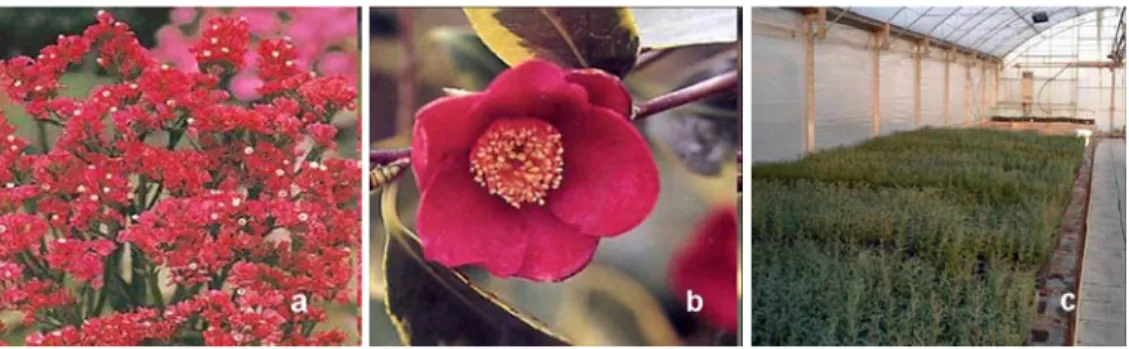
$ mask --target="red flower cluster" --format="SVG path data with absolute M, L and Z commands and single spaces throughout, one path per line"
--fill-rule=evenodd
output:
M 214 290 L 205 292 L 193 298 L 169 306 L 163 311 L 153 308 L 140 308 L 133 312 L 115 314 L 88 319 L 76 327 L 70 326 L 46 332 L 37 332 L 27 338 L 27 345 L 46 346 L 103 346 L 108 344 L 136 346 L 151 343 L 172 341 L 177 336 L 191 337 L 201 344 L 211 346 L 271 346 L 283 344 L 317 346 L 338 345 L 346 339 L 340 331 L 314 333 L 290 322 L 295 315 L 290 313 L 288 301 L 279 290 L 262 294 L 239 289 L 235 298 L 228 292 Z M 183 328 L 197 323 L 210 324 L 197 334 L 183 334 Z
M 150 308 L 144 308 L 132 313 L 122 313 L 93 318 L 84 321 L 82 325 L 77 327 L 65 327 L 44 333 L 38 332 L 28 336 L 26 341 L 28 345 L 39 346 L 97 346 L 109 343 L 118 343 L 115 345 L 130 345 L 135 346 L 144 344 L 148 340 L 169 340 L 174 335 L 177 326 L 183 323 L 183 319 L 176 321 L 161 318 L 158 310 Z
M 79 282 L 87 282 L 95 288 L 101 288 L 103 284 L 103 261 L 116 247 L 112 241 L 106 239 L 78 240 L 60 238 L 48 245 L 48 253 L 44 257 L 49 267 L 53 269 L 61 270 L 68 274 L 71 278 Z
M 330 123 L 337 111 L 355 109 L 356 89 L 339 77 L 320 77 L 293 66 L 294 48 L 284 40 L 262 40 L 257 50 L 268 52 L 259 64 L 263 101 L 248 106 L 230 102 L 232 97 L 218 83 L 241 67 L 251 41 L 245 20 L 221 17 L 211 20 L 195 50 L 200 66 L 222 67 L 191 74 L 157 62 L 140 45 L 128 25 L 101 11 L 83 35 L 63 36 L 36 56 L 0 61 L 0 89 L 44 126 L 61 130 L 58 140 L 46 149 L 18 137 L 13 126 L 0 113 L 0 290 L 0 311 L 20 311 L 34 331 L 26 340 L 31 345 L 136 345 L 140 344 L 293 345 L 332 345 L 346 340 L 340 330 L 313 331 L 314 325 L 327 319 L 322 306 L 330 302 L 351 303 L 360 299 L 349 287 L 360 266 L 354 255 L 360 243 L 360 181 L 364 176 L 356 161 L 325 156 L 336 144 L 337 128 Z M 94 87 L 86 98 L 61 98 L 59 78 L 91 52 L 115 83 Z M 295 294 L 309 299 L 308 313 L 294 313 L 289 309 Z
M 635 227 L 651 212 L 657 200 L 659 185 L 657 168 L 646 142 L 629 121 L 631 97 L 616 77 L 595 69 L 564 70 L 544 60 L 530 60 L 500 74 L 485 91 L 438 99 L 418 111 L 412 142 L 412 166 L 422 192 L 417 224 L 426 257 L 448 266 L 478 264 L 496 276 L 514 276 L 541 281 L 558 281 L 574 275 L 589 263 L 601 238 L 619 235 Z
M 245 18 L 216 17 L 207 22 L 202 33 L 202 39 L 193 47 L 192 51 L 195 55 L 198 66 L 205 67 L 215 64 L 229 67 L 233 70 L 240 70 L 244 64 L 244 60 L 251 38 L 248 30 L 249 26 Z

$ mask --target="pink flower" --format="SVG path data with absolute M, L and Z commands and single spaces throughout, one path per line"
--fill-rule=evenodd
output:
M 318 69 L 325 74 L 334 75 L 351 76 L 355 76 L 358 68 L 357 57 L 355 54 L 349 54 L 338 51 L 327 53 L 318 61 Z
M 547 61 L 530 60 L 500 74 L 484 92 L 435 100 L 418 111 L 412 139 L 412 165 L 422 192 L 417 222 L 426 257 L 448 266 L 480 265 L 496 276 L 513 276 L 542 281 L 562 280 L 578 272 L 590 262 L 600 238 L 622 234 L 639 224 L 655 206 L 659 188 L 657 169 L 646 142 L 627 119 L 631 106 L 630 96 L 616 77 L 596 70 L 563 70 Z
M 241 100 L 251 100 L 259 96 L 257 92 L 263 85 L 263 81 L 252 73 L 243 72 L 237 75 L 232 79 L 231 86 L 235 97 Z
M 173 26 L 167 26 L 157 30 L 156 37 L 158 45 L 151 51 L 154 55 L 172 63 L 177 69 L 186 72 L 197 72 L 196 58 L 191 49 L 188 39 L 181 33 L 179 29 Z
M 229 16 L 245 18 L 249 25 L 249 29 L 252 34 L 258 36 L 263 36 L 272 35 L 279 30 L 281 25 L 277 9 L 267 8 L 241 7 L 234 10 Z
M 190 22 L 195 18 L 197 14 L 197 10 L 193 8 L 185 8 L 174 8 L 170 13 L 170 19 L 173 24 L 180 25 L 188 24 Z

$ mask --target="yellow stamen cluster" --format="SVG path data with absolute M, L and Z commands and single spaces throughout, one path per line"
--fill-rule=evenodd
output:
M 494 122 L 479 138 L 470 155 L 470 171 L 474 176 L 475 181 L 488 190 L 491 195 L 499 196 L 513 207 L 518 208 L 527 203 L 545 204 L 545 199 L 550 190 L 559 188 L 563 179 L 564 153 L 561 140 L 561 134 L 551 125 L 543 121 L 532 119 L 502 119 Z

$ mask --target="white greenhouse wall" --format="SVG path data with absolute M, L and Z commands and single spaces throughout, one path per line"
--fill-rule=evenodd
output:
M 894 35 L 875 57 L 874 33 L 839 24 L 830 24 L 825 36 L 812 39 L 812 70 L 808 68 L 808 44 L 803 16 L 795 11 L 776 8 L 753 8 L 751 12 L 752 34 L 749 39 L 751 64 L 746 71 L 751 77 L 751 156 L 753 163 L 795 160 L 808 152 L 841 146 L 850 146 L 876 136 L 925 127 L 960 127 L 989 119 L 1002 101 L 1013 95 L 1018 99 L 1018 84 L 1012 87 L 1009 80 L 1019 80 L 999 72 L 1001 65 L 993 61 L 956 53 L 949 67 L 948 86 L 945 73 L 947 50 L 931 46 L 923 57 L 917 58 L 918 43 Z M 920 63 L 920 85 L 914 80 Z M 813 102 L 810 116 L 808 100 L 810 91 Z M 876 126 L 874 105 L 879 105 Z M 948 123 L 944 113 L 947 106 L 949 110 Z M 814 78 L 809 87 L 808 73 Z M 950 96 L 946 105 L 946 91 Z M 920 90 L 920 101 L 915 97 Z
M 971 79 L 969 83 L 969 99 L 970 121 L 979 121 L 983 120 L 983 115 L 987 108 L 985 102 L 984 93 L 985 87 L 985 83 L 983 75 L 982 64 L 975 64 L 970 67 Z
M 1021 44 L 1004 59 L 1005 65 L 1000 74 L 1001 79 L 1000 94 L 997 100 L 1002 108 L 1014 113 L 1019 109 L 1020 89 L 1020 77 L 1023 71 L 1031 71 L 1035 74 L 1036 104 L 1033 111 L 1036 116 L 1070 117 L 1093 120 L 1097 129 L 1104 131 L 1124 127 L 1126 112 L 1124 106 L 1125 85 L 1124 68 L 1116 69 L 1116 89 L 1111 91 L 1111 72 L 1108 68 L 1067 67 L 1069 62 L 1105 62 L 1116 28 L 1118 13 L 1117 9 L 1105 9 L 1065 21 L 1054 28 Z M 1111 92 L 1117 96 L 1112 122 L 1110 112 Z M 1100 14 L 1104 21 L 1099 31 L 1097 18 Z
M 964 95 L 966 79 L 965 68 L 958 62 L 949 62 L 949 106 L 948 125 L 952 125 L 959 124 L 965 121 L 964 112 Z
M 873 71 L 872 54 L 866 47 L 871 38 L 871 33 L 840 25 L 833 25 L 828 31 L 827 37 L 815 43 L 815 146 L 817 150 L 854 144 L 867 139 L 872 135 L 872 92 Z
M 944 84 L 945 74 L 945 64 L 942 60 L 926 58 L 922 60 L 922 79 L 921 83 L 922 95 L 922 122 L 923 126 L 932 126 L 937 127 L 944 126 L 944 92 L 946 88 Z
M 769 162 L 793 160 L 804 154 L 806 131 L 806 75 L 805 58 L 806 52 L 803 39 L 761 35 L 752 35 L 748 44 L 755 48 L 751 52 L 751 66 L 745 71 L 751 78 L 751 132 L 749 137 L 752 147 L 750 159 L 754 162 Z M 775 26 L 800 28 L 803 19 L 794 12 L 776 9 L 760 9 L 767 14 L 759 17 L 765 20 L 772 20 Z
M 880 109 L 881 115 L 880 131 L 883 136 L 896 132 L 914 129 L 914 88 L 915 61 L 912 55 L 913 45 L 900 39 L 891 43 L 888 50 L 882 52 L 880 56 Z

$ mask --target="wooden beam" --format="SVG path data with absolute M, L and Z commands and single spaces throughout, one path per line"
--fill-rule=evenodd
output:
M 883 50 L 888 49 L 891 43 L 890 36 L 891 31 L 891 27 L 889 23 L 885 23 L 881 28 L 876 31 L 879 37 L 879 47 Z
M 972 103 L 971 92 L 972 94 L 971 87 L 972 81 L 971 68 L 971 64 L 964 64 L 965 70 L 965 81 L 962 87 L 963 95 L 963 106 L 962 123 L 966 123 L 971 120 Z
M 863 16 L 843 8 L 835 7 L 823 7 L 825 15 L 824 19 L 831 17 L 840 19 L 836 23 L 868 31 L 873 31 L 883 26 L 887 25 L 891 26 L 892 37 L 897 38 L 905 37 L 913 41 L 929 38 L 929 36 L 888 22 Z M 987 53 L 968 46 L 959 45 L 954 41 L 950 41 L 937 38 L 933 38 L 928 43 L 933 46 L 944 49 L 949 49 L 954 48 L 958 51 L 973 54 L 992 56 Z M 790 7 L 785 7 L 785 9 L 793 10 L 806 15 L 818 12 L 819 8 L 804 7 L 802 8 Z M 917 19 L 923 18 L 923 15 Z
M 980 60 L 980 75 L 981 79 L 978 87 L 979 101 L 980 101 L 977 116 L 977 121 L 983 120 L 984 116 L 988 111 L 987 87 L 987 61 L 983 60 Z
M 876 32 L 873 37 L 874 44 L 872 50 L 873 77 L 872 84 L 872 135 L 876 137 L 880 135 L 881 131 L 881 118 L 880 95 L 881 74 L 880 73 L 880 52 L 882 37 L 882 32 Z
M 1110 96 L 1109 119 L 1109 125 L 1110 131 L 1114 130 L 1114 124 L 1116 113 L 1116 99 L 1117 95 L 1116 90 L 1116 84 L 1117 78 L 1116 68 L 1111 68 L 1110 71 L 1111 75 Z
M 810 152 L 815 151 L 815 72 L 814 43 L 816 34 L 814 26 L 817 25 L 812 14 L 805 17 L 806 68 L 807 87 L 806 90 L 807 103 L 806 116 L 806 140 L 805 151 Z
M 922 69 L 922 58 L 925 47 L 926 47 L 924 40 L 917 44 L 914 55 L 915 61 L 914 88 L 914 128 L 918 128 L 921 127 L 922 121 L 922 91 L 921 87 Z
M 793 10 L 799 12 L 804 15 L 811 15 L 817 13 L 819 9 L 818 7 L 784 7 L 784 9 L 788 9 Z
M 827 7 L 819 7 L 815 15 L 815 22 L 817 25 L 817 38 L 821 39 L 825 38 L 829 25 L 827 21 Z
M 1125 63 L 1118 63 L 1110 61 L 1075 61 L 1077 62 L 1059 63 L 1039 63 L 1023 64 L 1017 63 L 1014 65 L 1016 69 L 1029 68 L 1095 68 L 1102 69 L 1123 68 Z
M 951 98 L 950 87 L 951 55 L 953 51 L 951 50 L 945 52 L 944 59 L 945 63 L 943 83 L 944 84 L 943 97 L 943 109 L 944 125 L 949 127 L 951 120 L 951 115 L 950 117 L 951 109 L 950 104 Z
M 1106 8 L 1100 7 L 1096 10 L 1096 49 L 1100 54 L 1102 51 L 1102 34 L 1103 22 L 1102 20 L 1105 9 Z M 1104 83 L 1100 77 L 1100 71 L 1099 69 L 1098 88 L 1100 92 L 1104 87 Z M 1110 70 L 1111 74 L 1111 81 L 1116 79 L 1115 71 L 1111 68 Z M 1112 91 L 1116 91 L 1111 84 L 1111 97 L 1116 97 Z M 1111 117 L 1109 126 L 1111 131 L 1112 131 L 1113 124 L 1112 123 L 1113 119 Z M 1111 98 L 1110 103 L 1112 108 L 1115 102 L 1113 98 Z M 1100 96 L 1099 98 L 1099 104 L 1100 102 Z
M 994 92 L 992 104 L 993 108 L 997 105 L 1000 98 L 1000 86 L 999 82 L 1000 78 L 1000 74 L 1003 70 L 1003 66 L 997 61 L 994 65 L 994 72 L 993 76 L 994 80 L 993 86 Z

